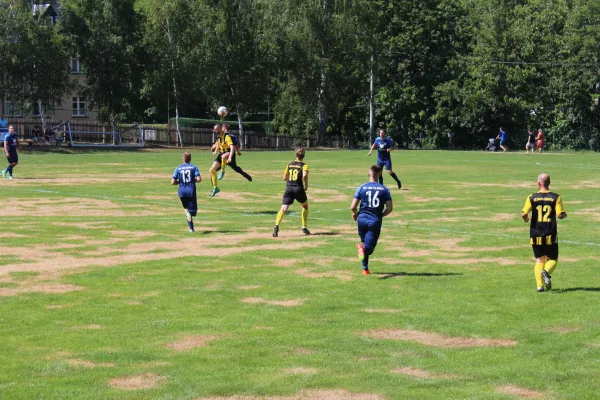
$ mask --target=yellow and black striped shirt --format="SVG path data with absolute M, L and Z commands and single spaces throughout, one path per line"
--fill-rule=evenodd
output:
M 303 187 L 303 173 L 304 171 L 308 172 L 308 165 L 300 161 L 295 161 L 291 162 L 287 165 L 284 173 L 289 174 L 287 184 L 289 186 L 299 186 Z
M 557 243 L 557 216 L 563 213 L 564 211 L 560 195 L 552 192 L 538 192 L 527 197 L 524 207 L 522 211 L 525 215 L 531 212 L 530 227 L 530 244 L 539 245 L 551 245 Z

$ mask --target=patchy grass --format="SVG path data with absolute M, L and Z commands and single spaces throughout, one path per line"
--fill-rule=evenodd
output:
M 0 200 L 8 206 L 0 219 L 3 243 L 0 253 L 0 399 L 263 399 L 305 400 L 519 398 L 594 399 L 600 391 L 600 349 L 597 317 L 599 232 L 596 223 L 600 214 L 599 157 L 595 154 L 534 155 L 412 151 L 393 153 L 394 169 L 402 180 L 404 190 L 391 189 L 396 210 L 385 221 L 381 239 L 370 265 L 372 276 L 363 276 L 356 255 L 357 234 L 348 210 L 355 188 L 364 182 L 370 162 L 364 152 L 307 152 L 306 162 L 310 165 L 309 236 L 300 233 L 300 207 L 295 203 L 281 225 L 280 238 L 270 237 L 284 187 L 281 175 L 293 152 L 245 152 L 239 164 L 256 178 L 250 183 L 229 169 L 216 197 L 209 199 L 210 186 L 207 172 L 213 158 L 207 151 L 191 150 L 204 180 L 198 187 L 199 213 L 195 219 L 196 233 L 187 233 L 186 219 L 169 177 L 180 162 L 180 151 L 23 153 L 13 181 L 0 180 Z M 561 257 L 550 293 L 536 294 L 527 226 L 518 218 L 526 196 L 536 190 L 535 179 L 542 171 L 551 174 L 554 190 L 561 194 L 569 217 L 559 223 Z

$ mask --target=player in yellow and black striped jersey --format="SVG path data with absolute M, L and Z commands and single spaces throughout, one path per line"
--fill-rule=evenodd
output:
M 530 241 L 536 261 L 534 271 L 538 292 L 551 289 L 551 275 L 557 265 L 558 255 L 557 224 L 557 219 L 563 219 L 568 216 L 563 207 L 561 196 L 549 190 L 550 178 L 548 174 L 540 174 L 537 183 L 540 191 L 527 197 L 522 213 L 522 217 L 525 222 L 530 222 Z
M 213 127 L 213 132 L 218 135 L 217 140 L 211 149 L 212 152 L 216 157 L 209 171 L 211 175 L 211 181 L 213 188 L 209 197 L 214 197 L 220 190 L 217 184 L 217 171 L 222 167 L 222 163 L 231 163 L 233 154 L 236 152 L 230 136 L 226 135 L 219 123 Z
M 302 204 L 302 212 L 301 216 L 303 233 L 309 235 L 310 233 L 307 227 L 308 209 L 308 204 L 306 192 L 308 188 L 308 174 L 309 170 L 308 165 L 303 162 L 305 155 L 305 150 L 302 148 L 296 148 L 296 160 L 288 164 L 285 169 L 283 179 L 288 182 L 283 196 L 281 208 L 277 215 L 276 223 L 273 229 L 273 237 L 278 237 L 279 225 L 283 218 L 289 207 L 295 200 Z

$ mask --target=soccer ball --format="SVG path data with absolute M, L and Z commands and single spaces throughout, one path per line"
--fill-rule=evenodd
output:
M 226 107 L 224 106 L 220 106 L 217 111 L 218 115 L 221 117 L 225 117 L 228 113 L 228 111 Z

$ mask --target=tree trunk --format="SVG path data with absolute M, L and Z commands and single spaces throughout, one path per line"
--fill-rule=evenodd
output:
M 239 130 L 239 140 L 240 146 L 241 148 L 245 148 L 245 136 L 244 131 L 241 114 L 239 107 L 238 108 L 238 114 L 237 114 Z
M 318 97 L 318 114 L 319 119 L 318 132 L 317 139 L 315 145 L 320 146 L 326 134 L 327 124 L 327 117 L 325 103 L 326 76 L 323 71 L 321 74 L 321 80 L 319 88 Z
M 375 78 L 374 73 L 374 55 L 371 55 L 371 60 L 370 83 L 370 105 L 369 128 L 369 147 L 372 146 L 375 135 L 375 105 L 374 82 Z
M 38 107 L 40 115 L 40 119 L 42 126 L 42 133 L 44 136 L 47 128 L 47 126 L 46 117 L 44 108 L 43 108 L 41 99 L 38 99 L 37 104 L 38 102 Z

